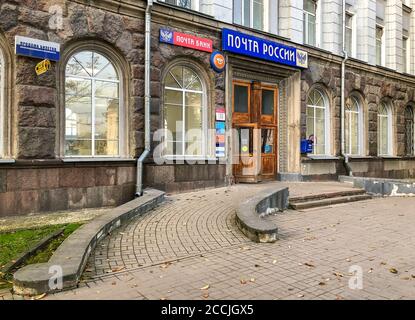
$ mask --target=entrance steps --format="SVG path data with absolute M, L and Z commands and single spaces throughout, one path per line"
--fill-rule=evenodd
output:
M 289 208 L 296 210 L 301 210 L 319 207 L 323 207 L 338 204 L 360 201 L 367 200 L 372 198 L 372 196 L 367 194 L 365 190 L 357 189 L 358 190 L 343 191 L 327 193 L 318 194 L 305 196 L 293 197 L 289 199 Z

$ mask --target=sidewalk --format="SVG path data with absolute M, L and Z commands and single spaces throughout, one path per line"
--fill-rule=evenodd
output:
M 411 299 L 415 298 L 414 236 L 415 232 L 415 217 L 412 213 L 415 198 L 382 198 L 324 208 L 317 208 L 304 212 L 288 211 L 271 217 L 279 227 L 279 241 L 272 244 L 259 244 L 249 241 L 237 228 L 234 222 L 235 206 L 265 188 L 269 188 L 272 183 L 256 185 L 240 184 L 226 188 L 213 189 L 168 196 L 166 202 L 144 216 L 134 219 L 102 241 L 91 255 L 83 280 L 78 289 L 46 296 L 45 299 Z M 288 185 L 292 196 L 350 190 L 350 185 L 331 182 L 314 183 L 288 183 L 272 182 L 279 186 Z M 363 277 L 363 290 L 353 290 L 349 288 L 350 270 L 352 266 L 361 268 Z

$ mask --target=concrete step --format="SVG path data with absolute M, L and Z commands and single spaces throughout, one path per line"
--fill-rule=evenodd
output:
M 341 191 L 328 193 L 324 193 L 305 196 L 294 197 L 290 197 L 289 200 L 290 203 L 298 203 L 311 201 L 318 200 L 333 198 L 344 197 L 357 195 L 361 195 L 366 193 L 366 191 L 362 189 L 355 189 L 357 190 Z
M 294 209 L 295 210 L 301 210 L 313 208 L 317 207 L 321 207 L 333 205 L 337 204 L 354 202 L 359 201 L 367 200 L 372 198 L 372 196 L 365 194 L 360 194 L 356 195 L 344 196 L 337 197 L 325 198 L 317 200 L 305 201 L 307 202 L 294 203 L 290 202 L 290 208 Z

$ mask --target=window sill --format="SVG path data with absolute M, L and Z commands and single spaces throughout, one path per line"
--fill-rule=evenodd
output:
M 307 158 L 313 160 L 339 160 L 340 158 L 336 156 L 326 155 L 307 155 Z
M 167 161 L 218 161 L 222 159 L 222 158 L 211 157 L 207 156 L 201 157 L 194 157 L 176 156 L 165 156 L 161 158 Z
M 0 157 L 0 164 L 12 164 L 16 162 L 15 159 L 1 159 Z
M 382 155 L 378 155 L 378 158 L 387 159 L 400 159 L 403 157 L 396 156 Z
M 62 162 L 66 163 L 81 162 L 128 162 L 135 161 L 135 159 L 133 158 L 119 158 L 101 157 L 103 158 L 97 157 L 87 157 L 83 158 L 77 157 L 78 158 L 73 157 L 75 158 L 62 158 Z
M 362 160 L 366 159 L 370 159 L 374 158 L 373 156 L 357 155 L 346 155 L 347 158 L 352 159 L 357 159 L 355 160 L 364 159 Z

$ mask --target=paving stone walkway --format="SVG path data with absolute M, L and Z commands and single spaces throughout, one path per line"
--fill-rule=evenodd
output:
M 167 201 L 151 212 L 130 222 L 103 241 L 90 258 L 84 280 L 77 289 L 47 296 L 46 299 L 415 299 L 415 198 L 378 198 L 372 200 L 303 211 L 289 211 L 270 217 L 279 227 L 280 239 L 274 244 L 259 244 L 251 242 L 240 233 L 234 222 L 235 206 L 248 197 L 271 185 L 244 185 L 168 196 Z M 349 185 L 334 183 L 298 183 L 289 185 L 292 196 L 351 189 Z M 349 288 L 351 267 L 362 271 L 363 288 L 354 290 Z

